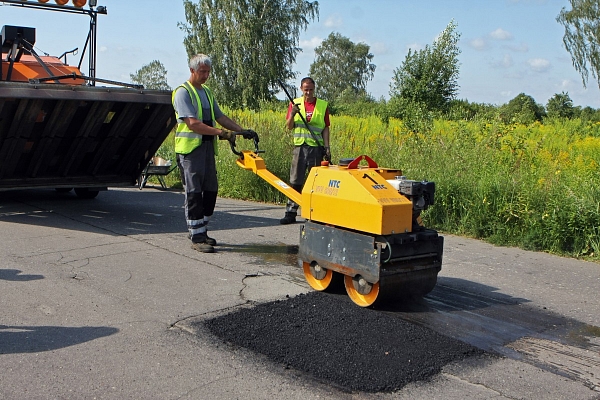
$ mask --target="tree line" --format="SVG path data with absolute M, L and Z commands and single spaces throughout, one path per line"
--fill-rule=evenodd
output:
M 600 111 L 592 108 L 575 106 L 567 92 L 558 93 L 551 97 L 545 105 L 539 104 L 529 94 L 521 93 L 507 103 L 499 106 L 458 100 L 459 53 L 458 42 L 460 38 L 455 21 L 451 21 L 434 41 L 420 50 L 410 50 L 401 65 L 395 69 L 390 83 L 389 100 L 373 98 L 366 90 L 367 83 L 373 78 L 376 68 L 370 48 L 366 43 L 356 43 L 336 32 L 332 32 L 315 50 L 315 58 L 309 69 L 309 75 L 318 82 L 318 96 L 330 102 L 331 113 L 361 116 L 369 114 L 377 115 L 385 121 L 394 118 L 402 119 L 413 130 L 423 130 L 436 118 L 469 120 L 480 119 L 497 120 L 507 123 L 530 123 L 557 118 L 580 118 L 587 121 L 600 122 Z M 258 110 L 265 107 L 286 109 L 287 101 L 276 100 L 281 88 L 278 83 L 294 81 L 298 75 L 292 70 L 299 51 L 299 36 L 319 15 L 318 1 L 297 0 L 183 0 L 186 21 L 178 24 L 185 34 L 184 43 L 188 57 L 200 52 L 210 54 L 215 61 L 211 73 L 211 86 L 219 96 L 219 103 L 233 108 Z M 565 27 L 564 44 L 571 55 L 574 67 L 580 74 L 585 88 L 590 74 L 598 81 L 600 62 L 600 0 L 570 0 L 572 10 L 561 9 L 556 21 Z M 155 60 L 129 76 L 132 81 L 148 88 L 169 89 L 166 79 L 167 71 L 159 60 Z M 288 89 L 295 90 L 292 83 Z

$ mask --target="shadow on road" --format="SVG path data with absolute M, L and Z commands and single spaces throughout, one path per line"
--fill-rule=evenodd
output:
M 544 338 L 560 341 L 572 340 L 575 332 L 579 332 L 584 324 L 560 315 L 544 308 L 532 307 L 528 299 L 515 297 L 499 292 L 498 288 L 458 278 L 440 277 L 434 290 L 421 299 L 384 305 L 379 311 L 392 314 L 403 319 L 432 329 L 440 333 L 460 340 L 487 351 L 492 351 L 511 357 L 519 357 L 515 352 L 504 346 L 525 337 Z
M 0 280 L 13 281 L 28 281 L 44 279 L 43 275 L 21 274 L 22 271 L 14 269 L 0 269 Z
M 42 226 L 112 235 L 124 235 L 182 233 L 187 232 L 183 207 L 184 196 L 181 192 L 156 190 L 110 190 L 101 192 L 96 199 L 80 199 L 73 193 L 59 193 L 53 190 L 36 189 L 6 192 L 0 192 L 0 222 Z M 224 229 L 243 229 L 279 225 L 278 219 L 251 214 L 258 210 L 263 211 L 271 209 L 283 210 L 283 207 L 271 206 L 257 208 L 251 203 L 240 202 L 233 207 L 224 203 L 219 198 L 210 226 L 212 232 Z
M 86 342 L 103 337 L 109 336 L 118 332 L 118 328 L 106 327 L 70 327 L 48 326 L 10 326 L 0 325 L 0 354 L 30 353 L 48 351 L 54 350 Z

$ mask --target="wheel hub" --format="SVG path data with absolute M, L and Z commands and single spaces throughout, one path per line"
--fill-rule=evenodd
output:
M 374 285 L 368 282 L 364 279 L 364 278 L 359 275 L 358 275 L 353 278 L 353 285 L 356 291 L 362 295 L 365 295 L 370 293 Z
M 318 280 L 320 280 L 324 279 L 327 273 L 327 271 L 318 264 L 315 263 L 310 265 L 310 272 L 313 277 Z

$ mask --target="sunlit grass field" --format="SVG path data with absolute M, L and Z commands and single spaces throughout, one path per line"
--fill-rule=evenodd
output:
M 546 251 L 569 256 L 597 259 L 600 254 L 600 186 L 598 182 L 600 158 L 600 125 L 573 120 L 555 121 L 546 124 L 508 125 L 498 122 L 435 121 L 428 133 L 415 133 L 406 128 L 401 121 L 393 120 L 386 124 L 376 117 L 362 118 L 343 116 L 331 116 L 331 149 L 334 162 L 341 158 L 353 158 L 363 154 L 370 155 L 381 167 L 400 168 L 409 179 L 434 181 L 436 185 L 435 205 L 425 212 L 424 221 L 427 226 L 444 232 L 483 239 L 498 245 L 517 246 L 525 249 Z M 227 111 L 240 125 L 258 131 L 263 156 L 270 171 L 284 180 L 288 180 L 292 148 L 292 134 L 284 128 L 284 112 Z M 226 141 L 219 141 L 220 151 L 217 160 L 220 187 L 219 196 L 283 204 L 286 200 L 279 192 L 257 176 L 238 167 Z M 164 158 L 175 160 L 173 149 L 174 140 L 171 135 L 157 153 Z M 169 186 L 182 187 L 177 172 L 166 177 Z M 237 149 L 252 149 L 251 142 L 239 138 Z

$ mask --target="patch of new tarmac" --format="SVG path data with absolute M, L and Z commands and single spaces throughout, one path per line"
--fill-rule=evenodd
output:
M 440 334 L 428 328 L 373 310 L 358 307 L 345 296 L 313 292 L 283 300 L 260 304 L 250 308 L 241 308 L 231 313 L 195 323 L 205 325 L 209 331 L 227 343 L 259 353 L 276 363 L 309 374 L 316 379 L 352 392 L 394 392 L 412 382 L 425 381 L 441 372 L 443 367 L 449 363 L 472 357 L 484 357 L 487 353 L 473 346 Z

